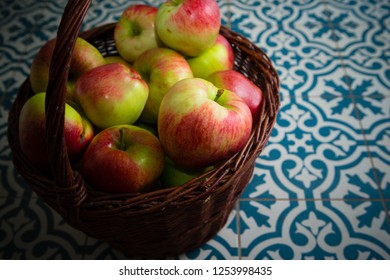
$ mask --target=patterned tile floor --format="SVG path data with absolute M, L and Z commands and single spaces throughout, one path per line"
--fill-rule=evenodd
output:
M 280 75 L 282 104 L 275 128 L 266 149 L 258 159 L 252 180 L 238 202 L 226 225 L 215 238 L 197 250 L 176 257 L 180 259 L 390 259 L 390 2 L 386 0 L 219 0 L 223 24 L 244 35 L 263 49 L 270 56 Z M 14 170 L 6 137 L 7 115 L 20 83 L 27 77 L 33 56 L 45 41 L 54 36 L 66 1 L 1 0 L 0 5 L 0 237 L 0 259 L 116 259 L 125 257 L 107 245 L 71 228 L 62 219 L 27 188 L 23 180 Z M 83 27 L 87 29 L 103 23 L 115 21 L 130 2 L 126 0 L 93 0 Z M 136 2 L 160 5 L 161 0 Z

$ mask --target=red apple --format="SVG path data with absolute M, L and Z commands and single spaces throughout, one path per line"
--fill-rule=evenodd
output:
M 114 34 L 114 38 L 115 44 L 120 55 L 122 57 L 126 60 L 132 63 L 141 53 L 149 49 L 161 46 L 162 43 L 156 33 L 155 24 L 158 8 L 147 5 L 138 4 L 129 6 L 126 10 L 124 10 L 115 27 Z
M 263 94 L 261 89 L 250 80 L 238 71 L 232 70 L 228 70 L 224 71 L 219 71 L 212 74 L 205 79 L 211 82 L 217 87 L 227 89 L 234 92 L 244 100 L 248 106 L 251 111 L 253 117 L 256 118 L 258 115 Z
M 95 189 L 109 193 L 140 192 L 149 189 L 152 184 L 158 179 L 162 172 L 164 165 L 164 152 L 158 139 L 150 132 L 144 129 L 131 125 L 120 125 L 105 129 L 96 135 L 89 146 L 82 159 L 80 172 L 89 184 Z
M 47 146 L 45 138 L 45 124 L 46 120 L 45 113 L 45 93 L 38 93 L 29 98 L 23 106 L 20 113 L 19 128 L 20 145 L 23 152 L 33 165 L 42 170 L 49 170 L 49 165 L 47 151 Z M 64 133 L 69 159 L 73 161 L 79 160 L 92 139 L 94 135 L 92 124 L 82 115 L 69 105 L 65 103 L 65 114 Z
M 215 44 L 221 25 L 221 20 L 219 7 L 215 0 L 166 0 L 159 8 L 156 20 L 156 28 L 158 35 L 165 45 L 181 53 L 186 56 L 197 56 Z
M 76 84 L 76 88 L 75 93 L 83 110 L 92 123 L 98 127 L 103 129 L 112 126 L 122 124 L 133 124 L 139 117 L 143 109 L 148 98 L 149 87 L 136 70 L 127 67 L 120 63 L 112 63 L 97 67 L 86 73 L 79 78 Z
M 194 77 L 203 78 L 205 79 L 207 77 L 211 74 L 217 71 L 229 70 L 233 69 L 234 61 L 234 57 L 233 50 L 230 44 L 224 36 L 218 34 L 217 40 L 214 45 L 205 51 L 197 57 L 188 58 L 187 60 L 193 72 Z
M 183 79 L 193 77 L 192 71 L 188 63 L 184 57 L 177 52 L 173 50 L 165 48 L 155 48 L 144 52 L 137 58 L 133 65 L 133 66 L 140 74 L 143 79 L 148 82 L 149 90 L 149 97 L 140 118 L 143 121 L 147 123 L 157 123 L 158 113 L 161 101 L 166 92 L 177 82 Z
M 74 84 L 79 77 L 84 73 L 98 66 L 105 64 L 104 56 L 91 44 L 78 36 L 72 55 L 67 86 L 67 99 L 73 100 L 74 96 Z M 56 39 L 52 39 L 47 42 L 39 51 L 34 58 L 30 72 L 30 81 L 32 88 L 35 93 L 46 92 L 49 78 L 49 69 L 56 42 Z
M 199 78 L 190 78 L 178 82 L 169 90 L 163 99 L 161 104 L 158 121 L 158 132 L 161 143 L 168 157 L 179 167 L 190 170 L 197 170 L 214 164 L 231 156 L 243 148 L 250 136 L 252 125 L 252 118 L 250 110 L 243 100 L 231 91 L 219 89 L 209 82 Z

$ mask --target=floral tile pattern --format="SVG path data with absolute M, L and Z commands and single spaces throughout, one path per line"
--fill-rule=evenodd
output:
M 390 259 L 390 5 L 388 1 L 366 0 L 302 0 L 298 1 L 248 0 L 219 0 L 223 24 L 250 39 L 269 55 L 280 75 L 282 104 L 275 127 L 266 148 L 256 161 L 254 174 L 223 229 L 211 240 L 198 249 L 172 258 L 184 259 Z M 67 225 L 62 218 L 31 191 L 13 167 L 7 140 L 7 116 L 20 84 L 27 78 L 33 57 L 44 42 L 55 36 L 66 1 L 3 0 L 0 4 L 0 250 L 0 259 L 126 259 L 125 255 Z M 83 23 L 83 30 L 105 23 L 116 21 L 129 2 L 125 0 L 94 0 Z M 130 2 L 159 6 L 164 0 L 142 0 Z

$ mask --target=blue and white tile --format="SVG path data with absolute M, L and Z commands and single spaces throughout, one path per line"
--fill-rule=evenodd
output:
M 307 22 L 312 14 L 319 14 L 323 13 L 325 6 L 323 1 L 312 0 L 292 1 L 278 1 L 268 0 L 264 1 L 254 0 L 246 1 L 248 0 L 240 0 L 236 1 L 231 1 L 232 7 L 234 9 L 243 10 L 248 11 L 253 10 L 256 14 L 258 18 L 267 23 L 267 25 L 275 25 L 288 24 L 294 22 Z
M 390 176 L 389 172 L 390 160 L 390 96 L 385 97 L 371 98 L 364 97 L 357 100 L 357 106 L 359 106 L 360 121 L 362 124 L 371 158 L 374 166 L 374 173 L 378 184 L 384 198 L 390 198 Z
M 83 259 L 88 260 L 120 260 L 129 259 L 129 257 L 119 251 L 114 249 L 111 247 L 106 243 L 96 239 L 89 236 L 88 235 L 85 245 Z
M 311 32 L 305 28 L 299 30 L 293 29 L 286 25 L 281 26 L 272 26 L 259 36 L 257 43 L 267 54 L 273 62 L 280 76 L 282 89 L 285 89 L 288 94 L 293 96 L 312 95 L 318 95 L 320 82 L 327 79 L 333 79 L 343 73 L 343 68 L 338 59 L 337 54 L 333 49 L 337 46 L 331 47 L 331 44 L 323 40 L 317 41 L 306 37 Z
M 359 1 L 354 5 L 349 5 L 341 4 L 330 0 L 328 7 L 333 18 L 335 31 L 346 36 L 339 36 L 337 42 L 340 52 L 341 58 L 353 68 L 364 75 L 376 76 L 387 88 L 387 94 L 390 94 L 390 71 L 388 67 L 390 60 L 390 30 L 386 26 L 386 22 L 390 23 L 390 7 L 382 1 Z M 347 70 L 348 74 L 353 75 Z
M 260 7 L 255 10 L 251 7 L 240 2 L 234 2 L 231 6 L 231 28 L 249 38 L 267 53 L 273 62 L 280 76 L 283 96 L 289 95 L 300 96 L 303 94 L 310 94 L 315 95 L 317 91 L 312 89 L 318 87 L 317 80 L 327 76 L 334 76 L 338 75 L 337 71 L 343 71 L 342 66 L 338 60 L 337 46 L 336 43 L 329 39 L 327 33 L 329 29 L 327 18 L 319 19 L 312 15 L 319 13 L 324 14 L 324 6 L 318 1 L 308 1 L 299 6 L 285 7 L 291 5 L 285 2 L 271 3 L 265 2 L 259 3 Z M 270 9 L 262 6 L 270 5 L 279 7 L 279 3 L 282 10 L 289 10 L 293 15 L 293 21 L 285 20 L 273 22 L 270 18 Z
M 384 199 L 390 199 L 390 175 L 389 171 L 390 161 L 390 154 L 389 152 L 385 153 L 382 151 L 378 150 L 373 147 L 372 148 L 370 147 L 372 151 L 371 154 L 373 163 L 375 167 L 374 169 L 377 183 L 382 194 Z M 387 140 L 387 147 L 390 147 L 390 141 Z
M 244 35 L 264 50 L 270 56 L 280 75 L 281 83 L 282 107 L 268 145 L 257 161 L 253 178 L 240 199 L 237 209 L 232 212 L 226 225 L 217 236 L 196 250 L 175 258 L 184 259 L 390 259 L 390 179 L 389 175 L 390 157 L 390 40 L 390 9 L 387 1 L 355 0 L 302 0 L 298 1 L 220 0 L 220 5 L 223 24 Z M 93 239 L 67 225 L 58 215 L 33 194 L 13 167 L 6 137 L 6 118 L 19 86 L 27 77 L 34 54 L 47 39 L 54 37 L 66 0 L 37 2 L 38 1 L 6 0 L 0 3 L 0 62 L 0 249 L 0 258 L 25 259 L 47 258 L 78 259 L 125 259 L 124 255 L 102 242 Z M 129 3 L 125 0 L 93 0 L 83 25 L 85 29 L 115 20 Z M 158 6 L 163 0 L 139 0 L 131 3 L 147 3 Z
M 238 251 L 239 246 L 238 241 L 238 228 L 237 211 L 234 209 L 230 214 L 226 223 L 224 227 L 219 231 L 217 235 L 210 240 L 199 248 L 187 253 L 178 256 L 178 259 L 207 260 L 222 260 L 237 259 L 239 258 Z
M 44 42 L 54 37 L 59 23 L 61 10 L 54 3 L 42 3 L 23 9 L 16 13 L 15 17 L 11 21 L 5 22 L 2 27 L 4 31 L 3 33 L 6 48 L 16 48 L 18 57 L 14 61 L 17 59 L 21 62 L 31 62 L 33 56 L 38 50 Z M 56 6 L 57 10 L 51 8 Z
M 81 259 L 84 251 L 84 245 L 86 238 L 85 234 L 72 228 L 54 211 L 50 208 L 40 199 L 24 197 L 25 198 L 15 198 L 9 197 L 0 199 L 7 201 L 0 209 L 1 224 L 0 231 L 0 242 L 1 246 L 0 259 Z
M 329 193 L 337 189 L 343 189 L 345 184 L 339 180 L 342 172 L 359 174 L 367 168 L 372 170 L 372 165 L 368 155 L 368 151 L 364 137 L 361 132 L 359 120 L 355 117 L 346 118 L 344 113 L 335 114 L 331 103 L 324 102 L 322 98 L 315 97 L 310 99 L 304 98 L 283 98 L 276 124 L 266 147 L 256 162 L 256 168 L 252 179 L 242 197 L 247 198 L 269 198 L 273 199 L 300 198 L 329 198 Z M 353 104 L 349 104 L 351 112 L 354 113 Z M 371 194 L 377 199 L 380 194 Z M 332 198 L 342 198 L 340 195 Z M 340 101 L 348 100 L 346 97 Z
M 241 1 L 230 1 L 230 5 L 228 11 L 229 25 L 232 30 L 239 33 L 253 42 L 256 42 L 259 34 L 267 30 L 269 26 L 267 22 L 262 19 L 258 12 L 259 8 L 254 9 L 253 6 L 245 4 Z
M 382 259 L 390 259 L 390 227 L 386 220 L 385 211 L 380 202 L 369 201 L 359 202 L 329 201 L 284 200 L 280 201 L 244 201 L 240 203 L 241 226 L 240 237 L 242 259 Z

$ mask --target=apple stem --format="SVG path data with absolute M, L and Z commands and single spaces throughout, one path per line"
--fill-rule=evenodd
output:
M 218 100 L 222 95 L 224 93 L 224 89 L 218 89 L 216 96 L 214 100 L 214 101 L 218 101 Z
M 124 128 L 120 128 L 119 133 L 120 133 L 120 137 L 119 148 L 120 150 L 125 151 L 126 149 L 125 139 L 124 132 Z

